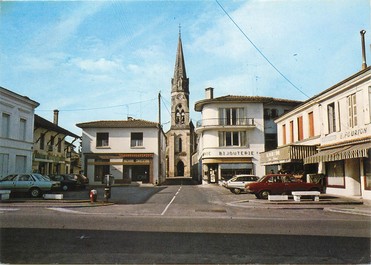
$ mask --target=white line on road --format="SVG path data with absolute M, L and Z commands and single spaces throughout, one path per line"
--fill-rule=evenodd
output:
M 0 213 L 3 213 L 5 211 L 17 211 L 20 209 L 14 208 L 0 208 Z
M 64 208 L 56 208 L 52 207 L 54 208 L 48 208 L 46 209 L 62 212 L 69 213 L 84 214 L 89 214 L 89 213 L 78 211 L 68 209 Z
M 181 186 L 173 197 L 172 199 L 169 203 L 165 208 L 161 214 L 162 215 L 164 215 L 172 203 L 175 199 L 176 197 L 179 193 L 182 187 Z

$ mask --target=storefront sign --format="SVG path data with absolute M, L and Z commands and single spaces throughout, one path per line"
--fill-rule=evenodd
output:
M 203 153 L 203 158 L 207 158 L 211 157 L 215 158 L 226 157 L 251 157 L 255 155 L 256 153 L 256 151 L 248 149 L 235 149 L 231 150 L 227 149 L 219 149 L 215 150 L 205 151 Z
M 367 129 L 369 128 L 365 127 L 364 128 L 356 129 L 344 132 L 340 134 L 340 139 L 345 139 L 353 137 L 362 136 L 366 136 L 368 130 Z

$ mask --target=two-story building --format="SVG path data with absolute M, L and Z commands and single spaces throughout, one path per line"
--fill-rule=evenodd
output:
M 34 132 L 34 114 L 35 110 L 39 105 L 39 103 L 25 96 L 20 95 L 0 86 L 0 167 L 0 178 L 9 174 L 18 173 L 31 172 L 32 168 L 33 130 Z
M 143 120 L 128 118 L 128 120 L 106 120 L 81 123 L 75 125 L 82 129 L 82 145 L 83 167 L 85 175 L 89 178 L 90 183 L 97 184 L 102 182 L 105 175 L 109 174 L 113 176 L 116 183 L 128 183 L 135 182 L 150 183 L 155 185 L 164 182 L 165 178 L 165 165 L 166 138 L 162 128 L 158 123 Z
M 364 67 L 364 69 L 311 98 L 293 110 L 277 119 L 278 135 L 278 143 L 279 147 L 275 150 L 262 154 L 262 163 L 267 164 L 279 164 L 284 171 L 301 170 L 307 174 L 321 174 L 325 176 L 326 192 L 331 194 L 349 196 L 361 196 L 366 199 L 371 199 L 371 164 L 370 160 L 371 138 L 371 67 Z M 297 153 L 289 153 L 296 148 Z M 313 147 L 316 151 L 313 155 Z
M 301 103 L 302 102 L 298 101 L 268 97 L 252 96 L 233 96 L 229 95 L 215 98 L 213 96 L 213 88 L 206 88 L 206 99 L 195 102 L 195 110 L 201 112 L 202 118 L 196 125 L 196 131 L 198 142 L 198 150 L 197 154 L 193 156 L 193 164 L 198 163 L 198 173 L 202 179 L 202 183 L 217 183 L 221 180 L 229 179 L 236 174 L 253 174 L 261 176 L 267 171 L 275 168 L 266 168 L 260 164 L 260 153 L 277 147 L 276 138 L 276 125 L 273 119 Z
M 74 151 L 73 142 L 81 138 L 77 135 L 63 128 L 58 125 L 58 117 L 59 111 L 54 109 L 53 123 L 35 114 L 34 129 L 34 135 L 33 158 L 32 168 L 33 172 L 37 172 L 46 175 L 60 174 L 77 173 L 74 165 L 71 166 L 71 155 Z M 74 139 L 72 142 L 66 141 L 66 137 L 71 137 Z

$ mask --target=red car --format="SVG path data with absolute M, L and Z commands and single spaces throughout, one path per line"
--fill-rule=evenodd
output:
M 246 192 L 255 194 L 256 197 L 260 199 L 267 199 L 270 194 L 274 195 L 289 194 L 293 191 L 322 191 L 322 186 L 319 184 L 302 182 L 301 180 L 297 179 L 292 175 L 286 174 L 272 174 L 261 177 L 257 182 L 246 184 L 245 188 Z

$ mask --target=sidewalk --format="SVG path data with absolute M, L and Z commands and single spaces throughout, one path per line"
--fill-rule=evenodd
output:
M 360 199 L 362 198 L 349 197 L 345 197 L 332 195 L 322 194 L 320 197 L 320 201 L 305 200 L 305 199 L 299 202 L 295 201 L 290 196 L 288 201 L 273 201 L 257 199 L 239 201 L 237 204 L 242 205 L 248 205 L 252 207 L 260 208 L 273 209 L 322 209 L 325 211 L 352 214 L 367 216 L 371 216 L 371 201 Z

